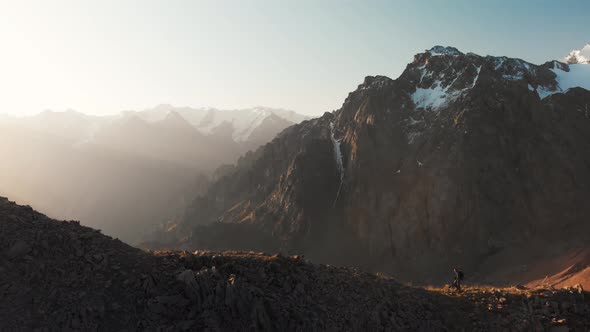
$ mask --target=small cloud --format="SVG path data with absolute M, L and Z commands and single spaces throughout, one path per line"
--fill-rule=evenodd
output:
M 590 64 L 590 44 L 586 44 L 582 49 L 578 50 L 572 50 L 564 59 L 565 62 L 569 64 L 577 64 L 579 63 Z

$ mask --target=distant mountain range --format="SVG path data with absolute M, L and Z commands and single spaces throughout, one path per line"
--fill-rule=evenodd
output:
M 34 116 L 17 118 L 5 116 L 0 117 L 0 125 L 8 125 L 50 135 L 71 141 L 72 145 L 79 146 L 93 144 L 134 154 L 140 154 L 150 158 L 161 159 L 187 166 L 209 170 L 223 163 L 231 163 L 239 156 L 249 150 L 254 149 L 268 142 L 281 131 L 287 127 L 309 118 L 289 110 L 262 107 L 234 110 L 221 110 L 213 108 L 197 108 L 179 107 L 164 104 L 142 111 L 124 111 L 114 116 L 93 116 L 70 110 L 64 112 L 46 111 Z
M 173 216 L 175 210 L 184 208 L 184 197 L 194 195 L 215 169 L 224 164 L 235 162 L 239 156 L 272 140 L 276 134 L 306 117 L 291 111 L 261 107 L 239 110 L 177 108 L 169 105 L 162 105 L 143 111 L 126 111 L 114 116 L 92 116 L 74 111 L 57 112 L 47 111 L 28 117 L 0 117 L 0 153 L 11 161 L 0 165 L 0 193 L 11 197 L 22 203 L 31 204 L 55 218 L 79 219 L 91 226 L 102 229 L 108 234 L 120 237 L 132 243 L 140 239 L 157 224 Z
M 590 242 L 590 205 L 584 203 L 590 192 L 590 65 L 550 61 L 540 66 L 520 59 L 460 52 L 455 48 L 438 46 L 416 55 L 398 79 L 370 75 L 348 96 L 339 110 L 288 128 L 270 143 L 239 160 L 235 167 L 226 169 L 203 195 L 196 197 L 184 214 L 184 219 L 162 236 L 163 246 L 174 246 L 186 249 L 246 249 L 302 253 L 315 260 L 334 264 L 357 265 L 367 269 L 392 271 L 404 279 L 422 282 L 440 282 L 452 266 L 463 266 L 475 279 L 485 282 L 499 270 L 526 272 L 527 264 L 540 258 L 563 255 L 568 250 L 587 247 Z
M 236 142 L 242 142 L 247 141 L 252 133 L 266 120 L 270 117 L 275 117 L 293 123 L 298 123 L 309 118 L 293 111 L 281 109 L 270 108 L 261 106 L 247 109 L 229 110 L 222 110 L 214 108 L 198 108 L 176 107 L 165 104 L 161 104 L 152 109 L 145 110 L 141 112 L 125 112 L 125 114 L 136 114 L 148 122 L 154 122 L 163 120 L 172 112 L 176 112 L 192 125 L 204 134 L 211 134 L 220 126 L 225 124 L 231 127 L 232 136 Z

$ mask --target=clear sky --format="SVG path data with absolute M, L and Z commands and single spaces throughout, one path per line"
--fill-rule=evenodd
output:
M 517 57 L 536 63 L 562 58 L 573 49 L 580 49 L 590 42 L 590 1 L 500 1 L 376 1 L 312 0 L 274 1 L 222 0 L 208 1 L 148 0 L 52 1 L 0 0 L 0 112 L 19 115 L 36 113 L 46 109 L 60 110 L 71 109 L 94 114 L 110 114 L 126 109 L 145 109 L 161 103 L 196 107 L 241 108 L 259 105 L 287 108 L 306 114 L 319 114 L 339 108 L 346 96 L 368 75 L 398 76 L 415 54 L 437 44 L 455 46 L 464 52 Z

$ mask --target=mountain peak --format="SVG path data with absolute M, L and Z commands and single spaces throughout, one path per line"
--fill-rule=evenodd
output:
M 195 129 L 181 114 L 176 111 L 172 110 L 170 111 L 169 111 L 164 119 L 156 123 L 160 125 L 160 126 L 164 126 L 169 128 L 184 129 L 186 128 Z
M 173 110 L 172 110 L 170 111 L 169 111 L 164 119 L 164 121 L 176 121 L 185 122 L 185 119 L 177 112 Z
M 157 111 L 172 111 L 176 108 L 173 105 L 165 103 L 163 103 L 155 106 L 152 110 Z
M 45 110 L 42 112 L 34 116 L 35 117 L 86 117 L 86 115 L 78 111 L 71 109 L 67 109 L 62 111 L 49 110 Z
M 404 266 L 402 278 L 431 282 L 431 277 L 457 261 L 468 270 L 480 272 L 480 259 L 502 251 L 503 256 L 521 252 L 520 243 L 532 236 L 558 233 L 553 230 L 554 217 L 548 214 L 529 215 L 530 207 L 511 204 L 510 200 L 528 201 L 536 212 L 549 202 L 568 208 L 576 204 L 573 200 L 552 193 L 573 192 L 581 198 L 590 178 L 579 175 L 587 164 L 588 128 L 586 104 L 589 92 L 566 93 L 553 100 L 539 100 L 532 85 L 548 82 L 555 76 L 549 69 L 532 65 L 526 71 L 527 62 L 506 58 L 497 70 L 494 57 L 464 56 L 450 59 L 438 58 L 421 65 L 412 66 L 397 80 L 370 75 L 336 112 L 292 127 L 237 167 L 234 173 L 212 184 L 207 194 L 195 200 L 178 232 L 181 237 L 196 224 L 205 224 L 211 220 L 250 225 L 263 235 L 282 241 L 278 248 L 286 247 L 310 257 L 328 257 L 338 264 L 363 264 L 379 270 L 394 266 Z M 189 248 L 235 248 L 244 236 L 240 232 L 227 233 L 217 238 L 207 235 L 220 233 L 214 224 L 208 234 L 200 228 L 179 242 Z M 564 223 L 574 231 L 587 226 L 579 214 L 571 214 Z M 531 193 L 527 188 L 533 183 L 546 183 L 552 187 L 546 194 Z M 580 179 L 565 183 L 559 179 L 567 175 L 571 168 Z M 566 231 L 555 235 L 556 242 L 571 241 L 570 235 Z M 323 244 L 321 248 L 313 245 L 311 239 Z M 466 250 L 458 254 L 447 255 L 454 250 Z M 467 236 L 462 231 L 470 224 Z M 473 204 L 481 206 L 474 213 Z M 472 196 L 472 191 L 484 193 Z M 544 162 L 549 165 L 538 170 Z M 429 262 L 443 262 L 436 266 Z
M 550 61 L 542 65 L 537 65 L 518 58 L 512 58 L 504 56 L 481 56 L 474 53 L 464 54 L 453 47 L 436 46 L 423 53 L 418 53 L 414 58 L 400 78 L 406 82 L 405 86 L 417 108 L 421 108 L 434 110 L 444 107 L 466 95 L 479 82 L 506 84 L 528 90 L 542 99 L 557 93 L 565 93 L 569 88 L 579 87 L 585 89 L 590 89 L 590 66 L 583 64 L 567 64 L 557 61 Z
M 449 46 L 444 47 L 444 46 L 437 45 L 426 51 L 427 52 L 432 56 L 441 56 L 445 55 L 454 56 L 465 55 L 457 49 L 457 48 Z

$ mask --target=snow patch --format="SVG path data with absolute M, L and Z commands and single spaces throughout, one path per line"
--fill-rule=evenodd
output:
M 444 87 L 443 87 L 441 79 L 444 78 L 444 74 L 437 80 L 433 82 L 430 88 L 419 88 L 417 87 L 415 92 L 411 94 L 411 98 L 417 108 L 421 108 L 435 110 L 447 105 L 455 100 L 464 92 L 474 87 L 479 77 L 481 66 L 477 67 L 473 66 L 476 70 L 476 74 L 471 85 L 462 89 L 452 91 L 448 91 L 465 72 L 464 70 L 457 74 L 453 81 Z M 431 75 L 431 73 L 422 72 L 421 83 L 423 78 L 427 75 Z M 419 69 L 424 70 L 421 66 Z
M 409 116 L 409 118 L 407 120 L 409 126 L 415 125 L 424 122 L 421 120 L 415 120 L 413 117 Z
M 471 88 L 473 88 L 475 85 L 479 77 L 482 66 L 478 66 L 480 67 L 476 67 L 476 71 L 477 73 L 473 81 Z
M 569 72 L 559 68 L 559 66 L 556 66 L 550 70 L 556 74 L 557 88 L 543 87 L 538 87 L 537 92 L 541 99 L 553 94 L 566 92 L 569 88 L 580 87 L 590 91 L 590 65 L 586 64 L 571 64 L 569 67 Z
M 444 106 L 453 101 L 461 94 L 462 90 L 451 92 L 448 91 L 453 84 L 452 83 L 447 86 L 443 88 L 440 81 L 436 81 L 431 88 L 416 88 L 416 90 L 411 96 L 412 99 L 417 108 L 422 108 L 435 110 L 440 108 Z
M 524 62 L 522 62 L 522 64 L 528 72 L 529 70 L 530 72 L 530 65 L 528 63 Z
M 420 83 L 422 83 L 423 80 L 426 75 L 430 76 L 431 74 L 430 72 L 426 70 L 426 65 L 423 65 L 416 68 L 421 72 L 421 76 L 419 82 Z
M 536 92 L 537 90 L 537 93 L 540 98 L 540 99 L 544 99 L 546 97 L 555 93 L 561 92 L 549 87 L 539 86 L 538 85 Z
M 516 73 L 518 74 L 510 75 L 502 75 L 503 78 L 507 80 L 512 80 L 514 81 L 518 80 L 522 80 L 524 77 L 522 73 Z
M 495 65 L 495 69 L 496 71 L 500 69 L 503 65 L 507 58 L 505 57 L 497 57 L 495 58 L 494 59 Z
M 309 117 L 298 114 L 293 111 L 259 106 L 245 109 L 223 110 L 212 108 L 201 108 L 197 109 L 185 108 L 175 108 L 171 106 L 169 107 L 177 112 L 191 124 L 199 130 L 202 134 L 211 135 L 216 128 L 226 122 L 230 123 L 233 129 L 232 137 L 237 143 L 247 141 L 254 130 L 266 119 L 273 114 L 278 117 L 293 123 L 299 123 L 309 118 Z

